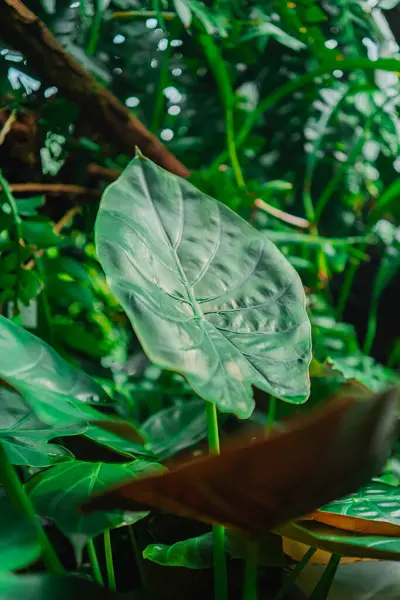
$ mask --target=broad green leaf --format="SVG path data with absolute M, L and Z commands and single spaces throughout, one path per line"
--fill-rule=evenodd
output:
M 57 462 L 71 458 L 69 451 L 59 445 L 46 443 L 53 438 L 78 434 L 86 431 L 86 425 L 72 425 L 56 428 L 45 424 L 39 420 L 28 403 L 16 392 L 10 389 L 0 387 L 0 440 L 12 464 L 40 467 L 47 467 Z
M 162 410 L 154 414 L 142 424 L 142 431 L 148 442 L 147 447 L 161 460 L 173 455 L 191 446 L 196 444 L 207 437 L 206 407 L 203 400 L 193 400 L 195 401 L 180 403 L 176 405 Z
M 17 200 L 18 213 L 23 216 L 37 216 L 37 210 L 44 205 L 45 201 L 45 196 L 33 196 L 33 197 L 22 199 Z
M 54 14 L 56 11 L 56 1 L 58 0 L 40 0 L 42 6 L 46 13 L 50 14 Z
M 313 521 L 303 521 L 292 522 L 280 527 L 277 532 L 284 536 L 312 547 L 315 547 L 332 553 L 336 553 L 342 556 L 400 561 L 400 537 L 394 537 L 375 535 L 367 535 L 354 533 L 346 531 Z
M 0 574 L 0 597 L 4 600 L 80 600 L 92 598 L 96 600 L 140 600 L 134 593 L 125 594 L 120 594 L 112 592 L 94 583 L 86 578 L 80 578 L 72 574 L 62 577 L 52 576 L 47 574 L 23 575 L 16 576 L 8 573 Z
M 376 482 L 374 482 L 355 493 L 338 500 L 332 502 L 322 507 L 315 516 L 317 520 L 323 519 L 328 516 L 332 516 L 333 520 L 328 522 L 324 520 L 323 522 L 345 529 L 344 522 L 340 521 L 334 522 L 336 516 L 353 517 L 367 521 L 367 523 L 360 523 L 361 531 L 366 532 L 380 534 L 398 535 L 400 538 L 400 487 L 394 487 Z
M 25 568 L 40 557 L 41 549 L 38 542 L 35 528 L 29 520 L 21 513 L 16 509 L 7 497 L 1 495 L 0 500 L 0 571 L 10 571 Z
M 205 569 L 213 567 L 213 548 L 212 533 L 207 533 L 198 537 L 192 538 L 175 543 L 170 546 L 163 544 L 152 544 L 147 546 L 143 552 L 143 557 L 151 561 L 164 566 L 170 566 L 183 567 L 191 569 Z M 258 564 L 272 566 L 283 566 L 285 562 L 280 538 L 276 535 L 270 534 L 259 545 Z M 247 538 L 234 533 L 228 530 L 225 536 L 226 552 L 233 559 L 242 558 L 246 558 Z
M 0 365 L 0 378 L 22 394 L 40 419 L 49 424 L 59 426 L 61 421 L 63 427 L 67 421 L 76 421 L 81 419 L 81 413 L 69 399 L 74 398 L 84 402 L 89 400 L 101 398 L 104 394 L 102 388 L 83 372 L 69 364 L 44 342 L 0 315 L 0 352 L 2 359 Z
M 273 244 L 229 209 L 201 192 L 186 181 L 165 171 L 147 159 L 137 156 L 116 182 L 110 185 L 103 196 L 96 223 L 96 238 L 98 254 L 113 291 L 126 311 L 149 358 L 162 367 L 181 372 L 196 392 L 205 399 L 216 403 L 222 412 L 234 412 L 241 418 L 249 417 L 254 407 L 252 384 L 291 403 L 303 403 L 309 395 L 308 367 L 311 357 L 310 324 L 306 313 L 304 292 L 298 274 Z
M 122 464 L 110 463 L 95 463 L 75 461 L 57 465 L 31 478 L 26 484 L 26 490 L 36 509 L 39 514 L 52 520 L 73 544 L 78 558 L 88 540 L 105 531 L 126 524 L 135 522 L 146 516 L 148 512 L 133 512 L 121 511 L 109 512 L 103 511 L 83 515 L 79 510 L 81 506 L 93 494 L 97 494 L 110 487 L 130 478 L 141 477 L 163 469 L 160 464 L 139 460 L 129 463 Z
M 393 371 L 375 362 L 373 358 L 365 355 L 360 352 L 344 357 L 328 358 L 327 362 L 334 370 L 340 372 L 346 380 L 355 380 L 360 382 L 372 391 L 377 392 L 381 391 L 393 385 L 400 385 L 400 377 Z

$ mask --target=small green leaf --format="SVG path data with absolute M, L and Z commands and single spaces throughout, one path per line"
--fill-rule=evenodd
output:
M 22 199 L 17 200 L 18 211 L 21 216 L 37 216 L 38 209 L 44 205 L 45 201 L 45 196 L 34 196 L 33 197 Z
M 336 371 L 342 374 L 346 380 L 355 380 L 361 383 L 374 392 L 382 391 L 391 386 L 396 385 L 400 385 L 400 377 L 393 371 L 375 362 L 373 358 L 358 352 L 347 356 L 327 359 L 327 363 Z
M 93 463 L 77 461 L 57 465 L 35 476 L 26 483 L 26 490 L 36 509 L 39 514 L 52 520 L 68 538 L 74 546 L 76 553 L 79 559 L 82 551 L 88 540 L 105 531 L 126 524 L 133 523 L 145 517 L 148 512 L 135 512 L 117 511 L 113 512 L 101 511 L 85 515 L 80 512 L 81 505 L 90 498 L 91 494 L 96 494 L 129 478 L 142 477 L 163 469 L 160 464 L 139 460 L 130 463 L 122 464 Z
M 171 456 L 187 448 L 196 444 L 207 437 L 206 407 L 203 400 L 193 400 L 195 401 L 182 403 L 176 405 L 159 411 L 151 416 L 146 422 L 142 424 L 142 431 L 148 442 L 147 447 L 161 460 Z
M 149 358 L 161 367 L 181 372 L 195 391 L 205 399 L 216 403 L 222 412 L 233 412 L 241 418 L 249 417 L 254 407 L 252 384 L 288 402 L 301 403 L 307 399 L 309 392 L 308 366 L 311 359 L 310 324 L 306 313 L 304 292 L 298 274 L 275 246 L 228 208 L 202 193 L 188 182 L 163 170 L 149 160 L 136 157 L 116 182 L 109 186 L 103 196 L 96 223 L 97 252 L 113 291 L 125 309 Z
M 46 220 L 47 221 L 22 221 L 22 229 L 24 238 L 28 243 L 40 248 L 45 248 L 58 245 L 63 240 L 58 234 L 54 232 L 53 226 L 51 222 Z
M 198 537 L 192 538 L 178 542 L 169 546 L 164 544 L 152 544 L 146 547 L 142 554 L 144 558 L 163 566 L 168 566 L 183 567 L 191 569 L 205 569 L 213 567 L 213 548 L 212 533 L 207 533 Z M 285 560 L 283 553 L 281 540 L 279 536 L 270 533 L 259 545 L 258 560 L 258 564 L 272 566 L 284 566 Z M 225 538 L 226 548 L 227 554 L 233 559 L 246 559 L 247 538 L 227 530 Z
M 6 571 L 19 570 L 27 567 L 38 559 L 41 553 L 41 549 L 37 539 L 36 530 L 30 521 L 16 509 L 7 497 L 1 495 L 0 500 L 0 571 Z M 0 584 L 0 596 L 3 597 Z
M 40 467 L 47 467 L 57 462 L 71 458 L 70 452 L 61 446 L 47 443 L 51 439 L 63 436 L 75 435 L 85 431 L 87 425 L 75 425 L 52 427 L 41 422 L 36 416 L 27 402 L 16 392 L 10 389 L 0 387 L 0 440 L 12 464 Z

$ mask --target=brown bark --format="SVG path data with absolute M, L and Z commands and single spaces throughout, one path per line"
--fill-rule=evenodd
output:
M 164 146 L 110 91 L 105 88 L 65 51 L 42 21 L 19 0 L 0 0 L 0 37 L 10 45 L 24 54 L 39 76 L 48 83 L 55 86 L 67 97 L 77 103 L 82 112 L 115 146 L 118 151 L 133 157 L 135 146 L 138 146 L 144 154 L 169 171 L 186 178 L 190 172 Z

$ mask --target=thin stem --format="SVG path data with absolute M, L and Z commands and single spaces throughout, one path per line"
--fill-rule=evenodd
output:
M 317 548 L 309 548 L 309 549 L 298 563 L 291 573 L 287 578 L 276 595 L 272 600 L 282 600 L 286 594 L 290 589 L 295 582 L 297 578 L 306 566 L 310 560 L 317 550 Z
M 116 591 L 116 586 L 114 569 L 113 560 L 110 531 L 108 530 L 104 532 L 104 543 L 106 566 L 107 574 L 108 586 L 111 591 Z
M 341 559 L 341 556 L 337 554 L 332 554 L 331 558 L 321 578 L 317 584 L 310 597 L 310 600 L 325 600 L 328 596 L 334 578 Z
M 18 304 L 20 281 L 20 277 L 22 260 L 22 250 L 21 241 L 23 238 L 23 227 L 21 218 L 19 214 L 16 202 L 8 182 L 3 175 L 0 168 L 0 185 L 10 208 L 12 217 L 14 222 L 14 226 L 16 239 L 16 253 L 17 275 L 15 289 L 15 300 L 14 313 L 18 315 L 19 309 Z
M 229 75 L 221 53 L 218 47 L 210 36 L 206 34 L 199 34 L 198 39 L 208 63 L 209 67 L 213 74 L 216 82 L 223 107 L 225 115 L 225 124 L 227 151 L 238 187 L 242 188 L 245 186 L 245 182 L 238 158 L 237 153 L 236 138 L 234 128 L 234 96 Z
M 158 11 L 135 11 L 117 11 L 112 13 L 112 19 L 132 20 L 139 19 L 144 19 L 155 18 L 159 19 L 160 15 L 164 21 L 169 21 L 177 18 L 177 14 L 173 12 L 163 11 L 162 10 L 160 14 Z
M 267 427 L 267 431 L 271 430 L 276 419 L 276 415 L 277 401 L 275 397 L 271 396 L 270 396 L 269 400 L 268 413 Z
M 347 270 L 345 278 L 340 294 L 337 308 L 336 312 L 336 316 L 337 320 L 341 320 L 343 316 L 344 310 L 348 300 L 354 281 L 355 276 L 358 269 L 360 265 L 360 261 L 354 260 L 350 265 Z M 361 251 L 363 252 L 367 245 L 366 243 L 362 246 Z
M 226 563 L 225 548 L 225 528 L 219 525 L 213 525 L 213 552 L 214 574 L 214 582 L 215 600 L 228 600 L 228 595 Z M 218 426 L 217 409 L 214 403 L 206 402 L 207 423 L 209 447 L 210 454 L 220 454 L 220 449 Z
M 142 556 L 137 543 L 133 528 L 133 525 L 128 525 L 128 534 L 131 542 L 135 557 L 141 583 L 142 587 L 144 587 L 146 582 L 144 569 L 143 567 Z
M 257 569 L 258 547 L 258 543 L 252 540 L 248 540 L 247 552 L 246 556 L 245 567 L 244 581 L 243 594 L 243 600 L 257 600 L 257 589 L 258 587 L 257 582 Z
M 98 42 L 100 35 L 101 27 L 103 16 L 103 12 L 101 8 L 101 0 L 97 0 L 96 5 L 96 11 L 93 18 L 92 23 L 89 42 L 87 48 L 87 54 L 92 57 L 96 52 Z
M 93 539 L 87 543 L 87 547 L 90 563 L 91 563 L 94 580 L 100 585 L 104 586 L 103 578 L 102 575 L 97 555 Z
M 22 484 L 1 443 L 0 444 L 0 483 L 3 487 L 10 501 L 23 513 L 36 529 L 38 541 L 41 547 L 43 559 L 49 572 L 56 575 L 63 575 L 65 571 L 52 546 L 45 532 L 29 498 Z
M 170 45 L 168 41 L 168 46 L 162 53 L 160 64 L 159 79 L 157 90 L 151 129 L 153 132 L 157 132 L 161 125 L 164 115 L 166 98 L 163 92 L 168 84 L 168 70 L 170 54 Z

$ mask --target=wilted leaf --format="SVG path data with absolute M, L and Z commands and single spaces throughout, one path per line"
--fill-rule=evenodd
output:
M 84 516 L 78 509 L 93 493 L 99 493 L 110 486 L 115 485 L 133 477 L 141 477 L 162 469 L 161 465 L 139 460 L 129 463 L 121 464 L 95 463 L 76 461 L 58 465 L 35 476 L 26 483 L 26 490 L 38 513 L 43 516 L 50 518 L 70 540 L 74 547 L 78 558 L 87 541 L 106 530 L 114 528 L 125 523 L 133 523 L 146 516 L 147 512 L 134 512 L 129 513 L 125 511 L 109 512 L 104 511 Z
M 181 372 L 196 392 L 205 399 L 216 403 L 222 412 L 233 412 L 243 419 L 253 411 L 252 384 L 289 402 L 300 403 L 307 399 L 309 391 L 308 366 L 311 358 L 310 326 L 305 309 L 304 293 L 298 275 L 272 243 L 225 206 L 208 197 L 184 180 L 165 171 L 144 157 L 136 157 L 117 181 L 107 188 L 102 200 L 96 224 L 96 236 L 98 255 L 114 292 L 126 311 L 149 358 L 162 367 Z
M 123 485 L 91 500 L 85 510 L 95 510 L 99 508 L 123 508 L 133 510 L 135 506 L 150 506 L 209 523 L 215 522 L 258 536 L 292 518 L 306 514 L 330 500 L 351 492 L 370 479 L 383 465 L 387 458 L 396 433 L 397 421 L 397 395 L 393 391 L 376 396 L 362 398 L 350 397 L 333 400 L 329 405 L 310 414 L 294 419 L 285 430 L 272 432 L 268 438 L 245 446 L 228 448 L 220 455 L 192 461 L 165 473 Z

